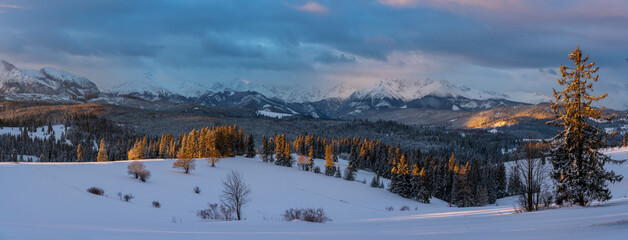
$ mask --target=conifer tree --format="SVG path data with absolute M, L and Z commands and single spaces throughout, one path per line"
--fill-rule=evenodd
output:
M 503 161 L 498 166 L 498 168 L 495 177 L 496 186 L 495 187 L 496 192 L 495 194 L 495 198 L 502 198 L 506 196 L 507 184 L 506 168 Z
M 624 133 L 623 136 L 622 146 L 624 147 L 628 147 L 627 137 L 627 133 Z
M 392 173 L 390 192 L 396 193 L 405 198 L 412 198 L 412 186 L 410 177 L 409 172 L 410 174 L 408 165 L 406 161 L 406 155 L 402 153 L 395 166 L 391 171 Z
M 339 165 L 337 165 L 335 169 L 335 173 L 334 177 L 337 178 L 342 178 L 341 170 Z
M 336 170 L 333 160 L 334 157 L 333 156 L 334 154 L 333 149 L 330 145 L 326 145 L 325 148 L 325 175 L 329 176 L 333 176 Z
M 380 183 L 380 175 L 379 173 L 374 176 L 373 177 L 370 184 L 371 187 L 375 188 L 379 187 Z
M 552 140 L 551 160 L 554 168 L 552 176 L 556 183 L 556 204 L 572 203 L 584 206 L 595 200 L 605 201 L 611 198 L 611 194 L 606 184 L 621 181 L 623 177 L 605 169 L 605 163 L 618 164 L 625 161 L 613 160 L 599 151 L 603 146 L 603 140 L 608 134 L 588 122 L 589 119 L 600 119 L 603 108 L 599 109 L 593 108 L 591 104 L 606 97 L 607 93 L 597 97 L 590 95 L 593 85 L 600 78 L 596 74 L 599 68 L 595 67 L 595 62 L 587 63 L 589 56 L 583 56 L 579 47 L 569 54 L 569 59 L 574 62 L 575 67 L 567 67 L 561 64 L 560 71 L 562 76 L 558 80 L 558 84 L 566 88 L 560 92 L 554 90 L 554 100 L 550 102 L 550 106 L 555 115 L 555 119 L 547 123 L 560 127 L 560 131 Z
M 84 158 L 84 153 L 82 144 L 79 143 L 77 147 L 77 162 L 82 162 L 84 161 L 83 156 Z
M 248 134 L 246 138 L 246 157 L 251 158 L 255 157 L 256 153 L 254 141 L 253 135 L 252 134 Z
M 314 153 L 313 146 L 310 146 L 308 158 L 307 163 L 308 169 L 313 169 L 314 162 L 313 161 L 314 157 Z
M 267 136 L 262 136 L 261 144 L 262 158 L 263 162 L 269 162 L 272 157 L 271 147 L 269 146 L 269 142 L 268 138 L 265 137 Z
M 425 168 L 421 168 L 415 163 L 412 170 L 412 195 L 417 201 L 425 203 L 430 203 L 431 193 L 429 186 L 429 178 L 426 173 Z
M 473 193 L 469 184 L 466 174 L 455 174 L 453 187 L 452 188 L 452 192 L 451 203 L 458 207 L 469 207 L 474 205 L 473 197 Z
M 355 171 L 352 169 L 355 168 L 351 165 L 348 165 L 346 169 L 345 170 L 345 174 L 344 179 L 348 181 L 354 181 L 355 179 Z
M 97 157 L 97 161 L 100 162 L 107 162 L 108 160 L 108 154 L 106 145 L 104 139 L 101 139 L 99 146 L 99 149 Z

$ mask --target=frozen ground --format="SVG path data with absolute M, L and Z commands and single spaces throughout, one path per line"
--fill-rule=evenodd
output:
M 628 194 L 628 180 L 612 186 L 614 200 L 591 207 L 571 207 L 530 213 L 512 214 L 512 199 L 500 199 L 497 205 L 474 208 L 452 208 L 436 198 L 429 204 L 421 204 L 369 186 L 372 175 L 361 170 L 358 174 L 357 180 L 366 179 L 367 183 L 353 182 L 262 162 L 258 159 L 239 158 L 224 158 L 213 169 L 204 161 L 197 161 L 197 168 L 189 176 L 171 167 L 173 160 L 148 160 L 144 162 L 153 175 L 145 184 L 126 175 L 127 162 L 99 163 L 0 163 L 0 239 L 215 239 L 625 239 L 628 234 L 628 200 L 623 196 Z M 253 201 L 244 208 L 245 221 L 222 222 L 202 221 L 196 217 L 195 212 L 206 207 L 208 202 L 217 202 L 221 188 L 220 181 L 230 169 L 240 171 L 253 190 Z M 333 221 L 322 224 L 283 221 L 280 216 L 287 208 L 306 207 L 323 208 Z M 97 185 L 105 190 L 105 197 L 88 194 L 85 189 Z M 116 192 L 132 193 L 136 198 L 128 202 L 117 200 Z M 628 149 L 609 151 L 613 158 L 625 159 L 628 155 Z M 628 164 L 611 168 L 628 176 Z M 153 208 L 150 203 L 155 200 L 161 202 L 162 208 Z M 402 205 L 410 206 L 411 211 L 398 211 Z M 200 195 L 193 192 L 195 185 L 201 188 Z M 385 211 L 388 206 L 394 207 L 395 211 Z M 323 160 L 317 160 L 317 165 L 323 165 Z M 347 163 L 341 160 L 341 166 Z
M 65 133 L 65 129 L 64 125 L 54 125 L 52 126 L 52 130 L 49 134 L 48 131 L 48 127 L 46 126 L 42 127 L 38 127 L 35 132 L 27 132 L 29 133 L 29 137 L 34 138 L 38 138 L 40 139 L 49 138 L 53 133 L 56 140 L 60 140 L 62 135 Z M 0 135 L 6 134 L 15 135 L 17 135 L 16 136 L 21 134 L 20 128 L 18 127 L 4 127 L 0 128 Z

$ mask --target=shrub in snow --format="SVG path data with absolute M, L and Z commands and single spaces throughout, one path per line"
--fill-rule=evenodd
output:
M 313 170 L 314 173 L 320 174 L 321 172 L 321 170 L 319 166 L 315 166 Z
M 158 208 L 160 208 L 160 204 L 159 201 L 153 201 L 152 203 L 153 207 Z
M 394 208 L 391 206 L 389 206 L 385 208 L 385 210 L 390 211 L 394 211 Z
M 338 166 L 335 171 L 334 177 L 337 178 L 342 178 L 340 167 Z
M 355 173 L 352 166 L 351 168 L 350 164 L 345 170 L 344 177 L 345 180 L 350 181 L 354 181 L 355 179 Z
M 177 159 L 173 164 L 173 168 L 179 168 L 183 169 L 185 174 L 189 174 L 189 173 L 191 169 L 195 169 L 195 160 L 193 159 Z
M 117 195 L 119 199 L 123 201 L 128 202 L 133 199 L 136 198 L 131 194 L 123 194 L 120 192 L 118 192 Z
M 409 211 L 410 209 L 410 207 L 406 205 L 404 205 L 398 210 L 401 211 Z
M 197 186 L 194 187 L 194 191 L 196 194 L 200 194 L 201 191 L 199 187 Z
M 292 208 L 284 212 L 283 216 L 286 221 L 301 220 L 311 222 L 315 222 L 322 223 L 332 220 L 326 216 L 323 209 L 304 208 L 302 209 L 298 208 L 296 209 Z
M 217 220 L 230 221 L 235 219 L 234 213 L 236 212 L 233 209 L 221 204 L 220 205 L 216 203 L 210 203 L 208 204 L 209 208 L 208 209 L 200 210 L 197 212 L 197 216 L 205 220 Z
M 149 171 L 145 168 L 144 164 L 138 161 L 133 162 L 127 166 L 128 172 L 128 174 L 133 175 L 136 179 L 140 179 L 143 183 L 144 182 L 151 176 L 150 171 Z
M 92 187 L 87 189 L 88 192 L 96 195 L 100 195 L 100 196 L 104 195 L 104 190 L 100 188 L 96 187 Z

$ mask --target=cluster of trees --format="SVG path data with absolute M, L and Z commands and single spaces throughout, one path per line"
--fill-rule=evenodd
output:
M 503 162 L 493 163 L 475 160 L 463 163 L 456 160 L 453 154 L 449 159 L 429 156 L 423 158 L 411 157 L 412 161 L 408 162 L 405 154 L 396 151 L 393 153 L 395 164 L 391 171 L 391 184 L 389 190 L 404 197 L 415 199 L 420 202 L 429 203 L 431 197 L 433 196 L 446 201 L 458 207 L 481 206 L 494 202 L 499 198 L 507 196 L 507 187 L 506 170 Z
M 178 158 L 182 159 L 205 158 L 212 158 L 231 157 L 237 155 L 244 155 L 252 158 L 255 154 L 255 147 L 252 135 L 245 135 L 242 129 L 235 125 L 229 126 L 211 127 L 206 127 L 199 130 L 194 129 L 187 133 L 179 135 L 176 140 L 172 134 L 163 134 L 159 137 L 150 140 L 147 135 L 134 141 L 133 147 L 128 150 L 128 157 L 132 160 L 139 159 L 162 158 Z
M 111 121 L 91 113 L 75 112 L 57 115 L 51 115 L 46 118 L 42 116 L 21 116 L 17 119 L 5 119 L 0 123 L 0 127 L 19 127 L 19 134 L 6 134 L 0 135 L 0 161 L 22 161 L 19 156 L 28 155 L 38 157 L 40 162 L 59 162 L 94 161 L 98 159 L 99 144 L 103 139 L 110 144 L 105 145 L 108 151 L 101 153 L 100 159 L 113 159 L 126 159 L 128 149 L 130 148 L 128 139 L 132 139 L 133 135 L 124 129 L 116 125 Z M 47 134 L 42 138 L 34 138 L 30 135 L 38 130 Z M 63 132 L 55 132 L 52 125 L 64 125 Z M 78 160 L 78 151 L 79 145 L 82 153 Z
M 443 152 L 439 150 L 429 151 L 424 155 L 419 149 L 402 149 L 399 145 L 393 146 L 385 144 L 379 141 L 359 138 L 346 138 L 328 139 L 323 137 L 310 135 L 298 136 L 292 141 L 287 141 L 283 135 L 278 135 L 273 138 L 262 137 L 262 159 L 267 162 L 274 162 L 282 166 L 291 152 L 298 154 L 298 164 L 304 170 L 308 171 L 313 170 L 313 158 L 320 158 L 325 159 L 324 175 L 340 177 L 351 181 L 355 179 L 355 173 L 360 169 L 371 171 L 377 173 L 377 178 L 382 177 L 391 179 L 390 191 L 405 197 L 428 203 L 432 196 L 442 199 L 460 207 L 479 206 L 495 202 L 497 198 L 520 192 L 520 190 L 507 191 L 508 186 L 506 170 L 501 158 L 464 161 L 457 161 L 453 154 L 449 153 L 451 158 L 439 155 Z M 349 163 L 343 174 L 337 163 L 338 155 L 345 155 Z M 371 185 L 378 188 L 382 183 L 376 178 Z

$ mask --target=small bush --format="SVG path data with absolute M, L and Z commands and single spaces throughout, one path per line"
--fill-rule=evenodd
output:
M 404 205 L 398 210 L 401 211 L 409 211 L 410 209 L 410 207 L 406 205 Z
M 308 208 L 298 209 L 291 208 L 284 213 L 283 216 L 286 221 L 300 220 L 310 222 L 325 223 L 323 222 L 332 221 L 325 214 L 323 209 L 319 208 L 319 209 Z
M 321 172 L 321 170 L 319 166 L 315 166 L 313 170 L 314 173 L 320 174 Z
M 194 187 L 194 191 L 196 194 L 200 194 L 201 191 L 199 187 L 197 186 Z
M 104 190 L 100 188 L 96 187 L 92 187 L 87 189 L 88 192 L 96 195 L 100 195 L 100 196 L 104 195 Z
M 179 168 L 183 169 L 185 174 L 189 174 L 191 169 L 192 170 L 195 169 L 195 160 L 193 159 L 179 159 L 174 162 L 173 163 L 173 168 Z
M 147 170 L 143 164 L 144 163 L 142 163 L 138 161 L 133 162 L 127 166 L 128 172 L 129 175 L 133 175 L 136 179 L 140 179 L 142 182 L 146 182 L 147 179 L 150 178 L 151 174 L 149 170 Z
M 153 207 L 157 208 L 161 208 L 159 207 L 161 206 L 159 201 L 153 201 L 152 203 Z
M 391 206 L 389 206 L 385 208 L 385 210 L 390 211 L 394 211 L 394 208 Z
M 119 199 L 123 201 L 128 202 L 133 199 L 136 198 L 131 194 L 124 194 L 124 195 L 120 192 L 118 192 L 117 195 Z
M 235 211 L 231 208 L 225 206 L 225 205 L 214 203 L 210 203 L 208 204 L 209 208 L 208 209 L 200 210 L 197 212 L 197 216 L 205 220 L 217 220 L 230 221 L 235 219 L 234 215 Z

